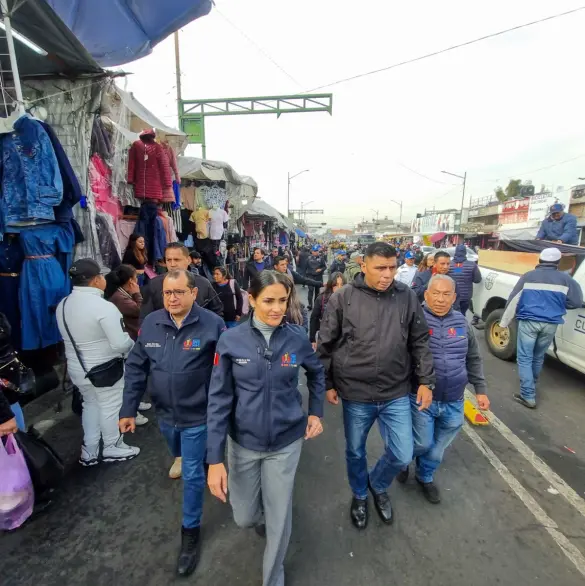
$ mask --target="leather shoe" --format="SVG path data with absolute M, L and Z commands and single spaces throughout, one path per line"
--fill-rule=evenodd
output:
M 396 477 L 396 479 L 399 483 L 404 484 L 406 483 L 409 477 L 409 467 L 407 467 L 399 473 Z
M 179 554 L 177 565 L 177 573 L 179 576 L 186 577 L 193 573 L 197 565 L 198 559 L 198 549 L 200 533 L 200 527 L 188 528 L 182 527 L 181 540 L 181 548 Z
M 353 524 L 358 530 L 362 530 L 366 528 L 368 523 L 368 504 L 367 499 L 363 500 L 353 497 L 350 511 L 351 519 Z
M 370 483 L 368 483 L 369 489 L 373 496 L 374 500 L 375 507 L 382 521 L 386 524 L 391 524 L 393 521 L 393 513 L 391 504 L 389 496 L 386 492 L 380 493 L 376 493 L 372 487 Z
M 423 494 L 428 501 L 433 504 L 438 504 L 441 502 L 440 493 L 438 488 L 433 482 L 425 483 L 417 478 L 417 482 L 418 482 L 422 489 Z
M 265 524 L 261 524 L 259 525 L 255 525 L 254 528 L 255 532 L 258 536 L 262 538 L 266 538 L 266 528 Z

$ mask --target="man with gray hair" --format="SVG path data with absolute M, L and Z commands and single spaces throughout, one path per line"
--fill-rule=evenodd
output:
M 430 279 L 423 306 L 424 315 L 429 326 L 430 341 L 429 346 L 434 359 L 436 379 L 432 403 L 427 409 L 421 410 L 417 398 L 418 381 L 414 381 L 413 391 L 410 395 L 414 442 L 415 477 L 428 501 L 434 504 L 440 503 L 440 493 L 434 482 L 434 475 L 442 460 L 445 450 L 454 440 L 463 424 L 464 418 L 464 392 L 468 381 L 473 384 L 480 409 L 487 410 L 490 404 L 486 394 L 487 388 L 483 372 L 482 360 L 476 339 L 464 316 L 458 311 L 452 310 L 456 297 L 454 280 L 447 275 L 437 274 Z M 403 484 L 408 478 L 408 467 L 396 477 Z

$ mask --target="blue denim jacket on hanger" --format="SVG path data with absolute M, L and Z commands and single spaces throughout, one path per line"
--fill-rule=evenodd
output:
M 45 221 L 50 222 L 55 220 L 53 207 L 61 203 L 63 196 L 63 183 L 54 149 L 48 136 L 41 123 L 24 115 L 14 123 L 14 132 L 1 136 L 2 172 L 2 196 L 1 205 L 5 227 L 24 225 Z

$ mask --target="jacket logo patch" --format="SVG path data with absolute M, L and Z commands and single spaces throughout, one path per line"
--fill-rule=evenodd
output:
M 216 352 L 214 355 L 213 365 L 216 366 L 218 366 L 219 362 L 219 358 L 220 358 L 219 354 Z
M 185 340 L 183 344 L 183 350 L 200 350 L 200 339 L 192 339 L 188 338 L 190 339 Z
M 247 358 L 235 358 L 234 361 L 236 364 L 241 365 L 245 365 L 249 363 L 250 363 L 251 360 Z
M 282 356 L 281 365 L 281 366 L 286 367 L 291 367 L 296 368 L 297 366 L 297 361 L 296 354 L 291 354 L 287 353 Z
M 429 335 L 432 336 L 433 334 L 433 329 L 431 329 L 433 328 L 429 329 Z
M 458 337 L 462 338 L 466 337 L 466 335 L 465 328 L 456 328 L 453 327 L 449 328 L 447 333 L 448 337 Z
M 157 342 L 148 342 L 145 344 L 145 348 L 160 348 L 161 346 L 161 344 Z

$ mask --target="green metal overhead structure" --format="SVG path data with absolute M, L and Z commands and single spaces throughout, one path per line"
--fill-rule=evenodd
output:
M 189 144 L 202 144 L 202 158 L 206 158 L 205 118 L 212 116 L 227 116 L 265 114 L 276 114 L 277 118 L 284 114 L 314 112 L 327 112 L 332 115 L 332 94 L 298 94 L 294 95 L 218 99 L 198 100 L 186 100 L 178 99 L 179 119 L 180 129 L 188 135 Z

